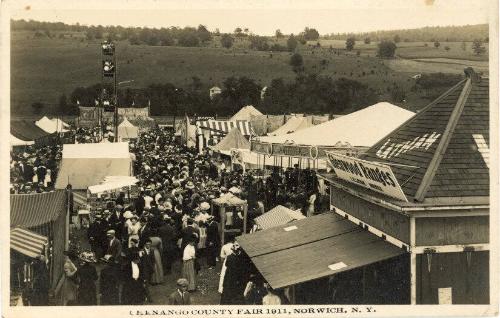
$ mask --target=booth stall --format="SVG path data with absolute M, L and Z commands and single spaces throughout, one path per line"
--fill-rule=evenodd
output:
M 29 290 L 33 281 L 35 272 L 33 268 L 34 259 L 42 255 L 46 257 L 49 274 L 49 282 L 51 293 L 58 294 L 57 286 L 63 274 L 64 257 L 63 252 L 67 248 L 69 233 L 69 193 L 65 190 L 57 190 L 52 192 L 36 194 L 22 194 L 10 196 L 10 215 L 11 231 L 10 235 L 11 261 L 11 290 Z
M 357 159 L 333 153 L 328 154 L 330 164 L 336 174 L 322 176 L 329 182 L 331 207 L 336 214 L 354 224 L 361 226 L 369 232 L 394 246 L 405 249 L 408 257 L 399 264 L 410 274 L 404 278 L 405 286 L 399 292 L 408 295 L 408 304 L 490 304 L 489 281 L 489 242 L 490 225 L 489 180 L 489 79 L 476 74 L 472 69 L 466 69 L 466 78 L 457 84 L 423 109 L 409 121 L 388 135 Z
M 241 199 L 231 193 L 227 193 L 218 198 L 211 200 L 211 215 L 217 216 L 220 226 L 221 247 L 223 246 L 225 241 L 226 235 L 236 236 L 240 234 L 246 233 L 247 225 L 248 204 L 246 200 Z M 213 211 L 218 209 L 218 213 Z

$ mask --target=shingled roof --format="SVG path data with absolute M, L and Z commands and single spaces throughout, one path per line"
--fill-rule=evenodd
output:
M 466 78 L 458 83 L 423 109 L 416 115 L 368 150 L 361 158 L 366 160 L 381 162 L 390 165 L 408 200 L 422 202 L 427 198 L 472 197 L 489 197 L 489 79 L 480 77 L 469 67 L 465 70 Z

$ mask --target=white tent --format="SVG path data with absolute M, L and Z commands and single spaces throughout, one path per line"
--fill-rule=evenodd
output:
M 243 107 L 234 115 L 233 115 L 229 121 L 244 120 L 250 121 L 252 118 L 263 115 L 262 113 L 253 106 L 252 105 L 248 105 Z
M 90 186 L 97 185 L 107 176 L 132 176 L 132 160 L 129 151 L 129 147 L 127 142 L 121 142 L 119 143 L 99 143 L 77 144 L 67 144 L 63 145 L 61 165 L 55 186 L 56 189 L 64 189 L 68 184 L 72 185 L 73 189 L 86 189 Z
M 283 143 L 301 145 L 328 146 L 333 146 L 347 143 L 354 147 L 370 147 L 416 114 L 412 112 L 386 102 L 381 102 L 352 113 L 326 122 L 318 125 L 289 134 L 274 136 L 259 137 L 261 142 L 276 143 Z
M 36 127 L 37 126 L 46 132 L 50 134 L 57 132 L 66 132 L 69 131 L 63 127 L 66 127 L 62 124 L 64 124 L 68 126 L 67 124 L 57 119 L 52 119 L 52 120 L 45 116 L 39 120 L 35 122 Z
M 299 210 L 295 211 L 285 207 L 281 205 L 279 205 L 274 208 L 263 214 L 255 218 L 254 221 L 259 229 L 262 230 L 278 226 L 281 226 L 293 221 L 303 219 L 306 217 Z
M 125 117 L 123 121 L 118 126 L 118 140 L 121 141 L 125 141 L 138 138 L 139 132 L 139 128 L 135 126 Z
M 34 141 L 25 141 L 20 139 L 16 137 L 11 134 L 10 137 L 10 145 L 11 147 L 20 146 L 34 145 Z
M 267 135 L 270 136 L 276 136 L 288 134 L 307 128 L 313 126 L 312 121 L 312 117 L 303 117 L 293 116 L 282 126 Z

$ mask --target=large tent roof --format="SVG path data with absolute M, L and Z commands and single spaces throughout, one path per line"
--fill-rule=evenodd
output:
M 125 116 L 123 120 L 121 123 L 120 123 L 118 127 L 135 127 Z
M 233 128 L 218 144 L 213 147 L 214 151 L 227 151 L 234 148 L 237 149 L 250 149 L 250 142 L 243 136 L 238 128 Z
M 282 126 L 267 135 L 272 136 L 276 136 L 288 134 L 307 128 L 313 126 L 312 121 L 312 117 L 303 117 L 293 116 Z
M 409 119 L 415 115 L 410 111 L 386 102 L 381 102 L 352 113 L 326 122 L 318 125 L 289 134 L 274 136 L 260 137 L 260 141 L 272 143 L 286 143 L 302 145 L 327 146 L 334 146 L 340 143 L 344 144 L 347 143 L 355 147 L 371 147 L 378 141 Z
M 12 135 L 19 139 L 26 141 L 34 141 L 41 138 L 51 135 L 45 131 L 37 126 L 32 122 L 25 120 L 16 120 L 11 122 L 10 129 Z
M 361 156 L 361 159 L 389 164 L 408 199 L 412 198 L 423 203 L 425 198 L 458 198 L 462 201 L 469 197 L 489 197 L 489 82 L 488 78 L 481 78 L 470 69 L 466 69 L 467 77 L 423 109 L 412 119 L 384 138 Z
M 120 142 L 116 143 L 96 143 L 74 144 L 63 144 L 62 157 L 63 159 L 74 158 L 130 158 L 128 142 Z
M 90 186 L 98 184 L 107 176 L 128 176 L 132 175 L 132 160 L 128 148 L 128 143 L 125 142 L 121 143 L 101 143 L 79 144 L 65 144 L 63 147 L 61 165 L 55 186 L 58 189 L 63 189 L 70 183 L 74 189 L 86 189 Z
M 118 137 L 120 141 L 122 138 L 131 139 L 138 138 L 139 134 L 139 128 L 135 126 L 125 117 L 123 121 L 119 124 L 118 129 Z
M 300 220 L 306 217 L 300 211 L 295 211 L 285 207 L 281 205 L 279 205 L 265 213 L 255 218 L 254 221 L 259 227 L 261 229 L 265 229 L 286 224 L 295 220 Z
M 243 120 L 250 120 L 254 117 L 263 115 L 262 113 L 253 106 L 252 105 L 249 105 L 242 107 L 236 114 L 231 117 L 230 121 Z

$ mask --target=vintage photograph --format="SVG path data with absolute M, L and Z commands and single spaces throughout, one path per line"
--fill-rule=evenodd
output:
M 498 2 L 485 0 L 280 1 L 265 2 L 207 0 L 198 2 L 49 2 L 3 3 L 2 76 L 8 81 L 1 106 L 2 134 L 2 177 L 1 200 L 4 213 L 2 279 L 3 311 L 14 317 L 17 309 L 35 316 L 47 306 L 60 310 L 66 306 L 95 306 L 128 315 L 152 314 L 142 310 L 150 307 L 177 315 L 213 316 L 229 314 L 235 317 L 246 313 L 236 308 L 252 308 L 247 314 L 272 316 L 349 314 L 354 306 L 406 305 L 414 316 L 427 305 L 476 305 L 487 315 L 498 315 L 498 203 L 498 9 Z M 174 308 L 211 308 L 204 311 L 178 311 Z M 355 309 L 367 315 L 372 311 L 365 306 Z M 446 314 L 434 308 L 433 315 Z

